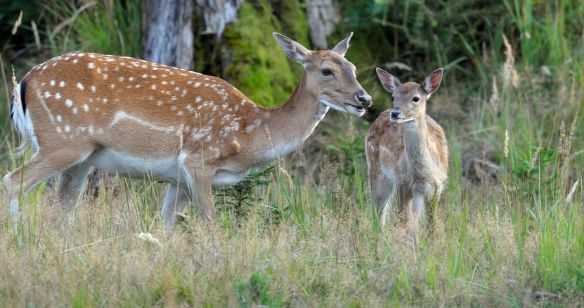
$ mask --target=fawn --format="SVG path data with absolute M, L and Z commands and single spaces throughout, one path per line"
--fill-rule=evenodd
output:
M 444 132 L 440 125 L 426 114 L 426 105 L 431 95 L 439 88 L 443 73 L 441 68 L 434 71 L 420 84 L 413 82 L 402 83 L 388 72 L 377 67 L 377 73 L 383 88 L 393 95 L 393 109 L 382 112 L 367 133 L 365 145 L 370 186 L 377 212 L 383 225 L 385 226 L 392 199 L 397 194 L 400 211 L 406 211 L 405 215 L 409 223 L 408 231 L 414 235 L 418 233 L 420 216 L 424 214 L 425 209 L 434 199 L 439 200 L 447 176 L 448 162 L 448 149 Z M 429 207 L 428 219 L 433 222 L 433 208 Z
M 204 217 L 213 222 L 215 215 L 211 188 L 238 183 L 253 168 L 294 151 L 308 138 L 330 108 L 361 117 L 371 104 L 371 98 L 357 80 L 355 66 L 344 57 L 352 34 L 340 42 L 331 50 L 311 51 L 287 37 L 274 32 L 274 37 L 290 59 L 304 66 L 304 75 L 288 101 L 280 108 L 268 109 L 257 105 L 228 82 L 218 78 L 133 58 L 81 52 L 72 52 L 51 59 L 32 68 L 15 87 L 12 106 L 12 122 L 25 141 L 20 150 L 32 143 L 35 153 L 28 163 L 5 176 L 3 180 L 7 193 L 10 211 L 15 221 L 19 216 L 19 193 L 28 191 L 43 180 L 61 174 L 59 193 L 63 208 L 71 213 L 83 191 L 86 177 L 92 168 L 110 170 L 121 175 L 138 176 L 149 174 L 170 184 L 162 208 L 165 229 L 172 230 L 176 217 L 191 200 L 196 201 Z

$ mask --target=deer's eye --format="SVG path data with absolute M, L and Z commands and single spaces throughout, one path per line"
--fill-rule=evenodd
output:
M 330 69 L 322 69 L 321 71 L 322 75 L 327 76 L 329 76 L 333 74 L 332 70 Z
M 413 96 L 413 100 L 412 98 L 413 102 L 417 102 L 415 103 L 419 102 L 420 98 L 416 96 L 414 98 Z

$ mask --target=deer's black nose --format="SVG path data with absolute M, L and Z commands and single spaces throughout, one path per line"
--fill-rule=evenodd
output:
M 372 100 L 371 96 L 367 94 L 363 91 L 359 91 L 356 96 L 358 101 L 361 103 L 363 107 L 368 108 L 372 105 Z
M 390 115 L 391 119 L 395 120 L 399 119 L 399 117 L 401 113 L 401 111 L 399 110 L 392 110 L 390 113 Z

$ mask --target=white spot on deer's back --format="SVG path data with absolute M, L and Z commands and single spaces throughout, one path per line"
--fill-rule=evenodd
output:
M 204 128 L 199 129 L 193 128 L 192 138 L 195 142 L 196 141 L 200 140 L 206 137 L 210 137 L 209 134 L 211 133 L 212 127 L 209 126 Z
M 55 99 L 60 99 L 62 97 L 60 93 L 58 92 L 56 93 L 55 94 Z
M 65 125 L 64 127 L 64 131 L 67 132 L 71 131 L 70 130 L 70 126 L 69 125 Z
M 50 92 L 46 91 L 44 93 L 44 97 L 46 98 L 50 98 L 52 96 Z
M 65 105 L 68 107 L 72 107 L 73 103 L 73 101 L 69 99 L 66 99 L 65 101 Z
M 95 66 L 96 65 L 92 62 L 90 62 L 89 64 L 88 62 L 88 67 L 89 69 L 93 69 Z
M 51 86 L 55 86 L 56 83 L 55 80 L 51 80 L 50 83 Z
M 95 93 L 96 91 L 96 87 L 97 86 L 93 85 L 90 87 L 91 91 L 91 92 Z
M 61 115 L 57 115 L 56 118 L 57 122 L 61 122 L 62 120 L 62 116 Z
M 86 112 L 90 111 L 89 110 L 89 108 L 87 104 L 83 104 L 83 110 Z
M 76 86 L 79 90 L 84 90 L 84 86 L 79 82 L 78 83 L 77 81 Z
M 73 114 L 77 114 L 78 110 L 78 108 L 77 107 L 73 107 L 72 110 Z

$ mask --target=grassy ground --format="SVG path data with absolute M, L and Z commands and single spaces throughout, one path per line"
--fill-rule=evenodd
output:
M 164 234 L 159 213 L 165 187 L 152 180 L 113 179 L 96 199 L 86 198 L 79 209 L 76 222 L 64 229 L 52 182 L 43 184 L 24 198 L 22 230 L 18 237 L 13 236 L 7 209 L 0 212 L 0 302 L 7 306 L 147 306 L 151 305 L 232 306 L 405 306 L 468 305 L 502 306 L 561 305 L 576 306 L 584 304 L 584 151 L 582 108 L 584 104 L 584 38 L 565 29 L 569 5 L 532 16 L 528 1 L 507 3 L 517 31 L 523 33 L 505 47 L 503 31 L 491 34 L 501 47 L 479 52 L 470 60 L 477 66 L 477 79 L 467 80 L 447 75 L 443 85 L 431 102 L 429 113 L 443 125 L 448 134 L 451 164 L 448 185 L 438 209 L 438 228 L 433 236 L 423 236 L 416 250 L 394 212 L 388 228 L 381 229 L 370 208 L 362 143 L 368 122 L 331 112 L 302 150 L 276 163 L 272 171 L 237 189 L 220 192 L 216 198 L 220 213 L 217 223 L 211 225 L 192 215 L 171 235 Z M 23 162 L 8 155 L 17 143 L 10 130 L 2 129 L 3 148 L 0 169 L 4 173 Z M 389 106 L 389 96 L 373 88 L 375 105 Z M 66 39 L 55 35 L 51 48 L 60 48 Z M 119 48 L 136 49 L 121 35 Z M 85 16 L 82 23 L 89 27 L 98 20 Z M 535 53 L 527 46 L 539 45 L 540 53 Z M 10 83 L 3 82 L 2 94 Z

